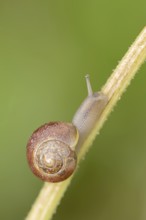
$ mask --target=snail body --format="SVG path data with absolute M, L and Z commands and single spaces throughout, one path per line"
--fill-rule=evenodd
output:
M 58 182 L 62 181 L 66 179 L 73 173 L 76 168 L 77 162 L 77 157 L 76 153 L 80 150 L 80 147 L 89 134 L 96 124 L 96 123 L 104 108 L 108 101 L 107 97 L 101 92 L 97 92 L 93 93 L 90 84 L 89 78 L 87 75 L 86 79 L 88 91 L 88 95 L 79 108 L 76 113 L 73 119 L 72 123 L 60 122 L 50 122 L 43 125 L 33 132 L 27 144 L 27 157 L 29 165 L 33 173 L 38 177 L 44 181 L 51 182 Z

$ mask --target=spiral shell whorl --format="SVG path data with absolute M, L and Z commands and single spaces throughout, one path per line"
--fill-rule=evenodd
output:
M 75 153 L 74 148 L 78 140 L 78 133 L 76 129 L 73 125 L 69 123 L 57 122 L 52 122 L 54 123 L 49 123 L 42 126 L 35 131 L 32 135 L 28 143 L 27 148 L 27 156 L 29 164 L 34 174 L 42 179 L 42 180 L 50 182 L 59 182 L 66 179 L 72 174 L 76 167 L 77 158 Z

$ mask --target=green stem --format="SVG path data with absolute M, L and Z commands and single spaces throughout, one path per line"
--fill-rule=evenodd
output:
M 139 35 L 119 64 L 106 83 L 102 88 L 102 92 L 108 96 L 109 101 L 97 122 L 95 127 L 90 134 L 81 147 L 78 156 L 78 161 L 80 161 L 88 150 L 91 144 L 95 138 L 110 113 L 117 102 L 120 98 L 122 94 L 130 83 L 135 74 L 142 64 L 146 59 L 146 26 Z M 58 205 L 72 179 L 73 176 L 63 182 L 59 183 L 45 183 L 39 194 L 26 219 L 27 220 L 50 220 L 55 212 Z

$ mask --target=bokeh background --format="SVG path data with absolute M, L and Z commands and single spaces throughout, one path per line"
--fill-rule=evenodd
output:
M 12 0 L 0 0 L 0 98 L 1 102 L 0 113 L 0 219 L 9 220 L 20 220 L 24 219 L 39 191 L 43 184 L 40 180 L 33 176 L 28 167 L 26 159 L 26 143 L 32 131 L 45 122 L 56 120 L 71 121 L 74 113 L 87 94 L 84 75 L 89 72 L 94 90 L 99 90 L 111 73 L 130 45 L 146 23 L 146 1 L 142 0 L 137 1 L 129 0 L 118 1 L 114 0 L 108 1 L 95 0 L 85 1 L 78 0 L 70 1 L 66 0 L 48 1 L 28 0 L 24 1 Z M 53 220 L 90 220 L 146 220 L 146 214 L 146 98 L 146 65 L 143 66 L 107 121 L 98 137 L 77 172 L 55 215 Z

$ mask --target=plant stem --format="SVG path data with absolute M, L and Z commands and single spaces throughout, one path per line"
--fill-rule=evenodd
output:
M 106 83 L 103 87 L 101 91 L 108 97 L 109 101 L 97 122 L 95 127 L 90 134 L 81 147 L 78 156 L 78 161 L 80 161 L 88 150 L 93 140 L 99 132 L 105 121 L 115 105 L 120 98 L 122 94 L 130 83 L 135 74 L 142 64 L 146 59 L 146 26 L 139 35 L 119 64 L 115 70 L 109 78 Z M 57 207 L 67 188 L 70 183 L 73 176 L 63 182 L 57 183 L 45 183 L 38 196 L 31 210 L 25 220 L 50 220 L 55 212 Z

